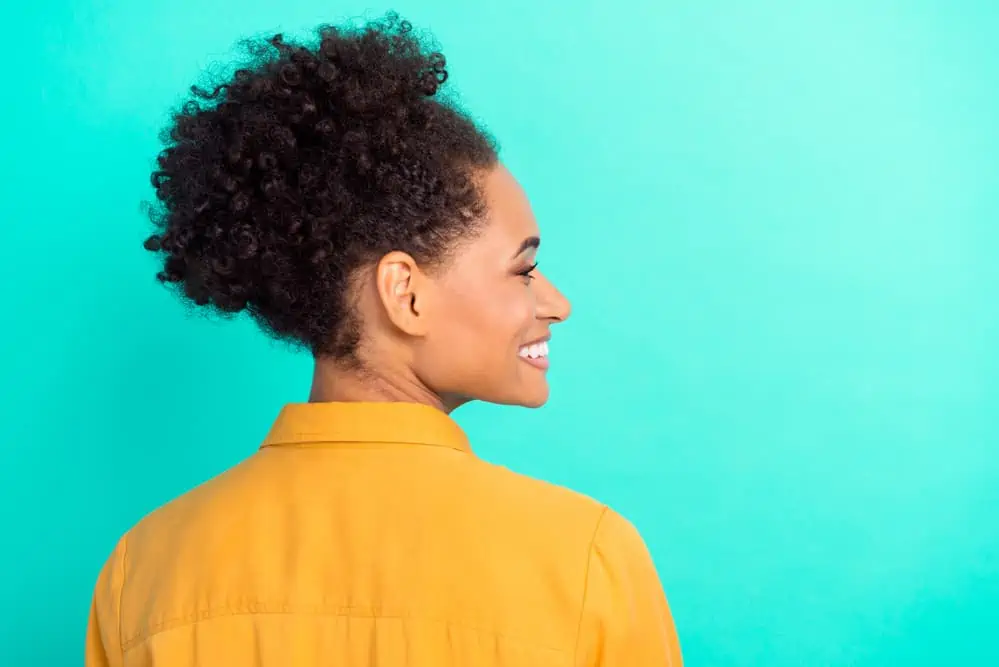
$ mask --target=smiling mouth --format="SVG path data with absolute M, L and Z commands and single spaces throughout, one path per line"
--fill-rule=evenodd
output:
M 544 340 L 519 347 L 518 356 L 526 362 L 538 368 L 545 369 L 549 368 L 549 361 L 548 357 L 549 351 L 548 342 Z

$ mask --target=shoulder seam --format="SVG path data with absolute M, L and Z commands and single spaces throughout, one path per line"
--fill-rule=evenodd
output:
M 122 545 L 120 563 L 120 584 L 118 590 L 117 610 L 118 624 L 118 641 L 120 650 L 124 653 L 124 646 L 123 629 L 122 625 L 123 619 L 122 604 L 126 573 L 126 564 L 128 545 L 128 532 L 122 538 Z
M 587 552 L 586 565 L 584 569 L 583 589 L 580 604 L 580 608 L 572 661 L 572 666 L 576 667 L 580 640 L 588 590 L 590 567 L 592 562 L 592 558 L 594 547 L 601 525 L 609 510 L 608 505 L 603 505 L 595 525 L 588 547 Z

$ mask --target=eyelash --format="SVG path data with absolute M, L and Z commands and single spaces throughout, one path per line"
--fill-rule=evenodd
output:
M 528 283 L 534 279 L 534 275 L 530 275 L 537 269 L 538 265 L 539 264 L 535 263 L 524 271 L 518 273 L 518 275 L 524 277 Z

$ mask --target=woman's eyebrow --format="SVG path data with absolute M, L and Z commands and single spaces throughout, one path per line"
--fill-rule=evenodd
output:
M 530 249 L 537 249 L 540 245 L 540 238 L 536 236 L 532 236 L 527 238 L 522 242 L 513 256 L 515 258 Z

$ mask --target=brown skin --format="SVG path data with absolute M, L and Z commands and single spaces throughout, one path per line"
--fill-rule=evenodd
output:
M 550 325 L 566 320 L 570 313 L 569 301 L 536 269 L 524 275 L 536 262 L 539 229 L 524 191 L 509 171 L 501 164 L 483 175 L 482 185 L 490 213 L 481 230 L 461 244 L 453 256 L 437 267 L 422 266 L 406 253 L 391 252 L 357 276 L 356 302 L 363 324 L 362 342 L 358 350 L 359 366 L 349 366 L 329 358 L 317 358 L 310 401 L 395 401 L 424 403 L 448 412 L 471 400 L 539 408 L 550 394 L 545 372 L 517 356 L 520 346 L 550 337 Z

